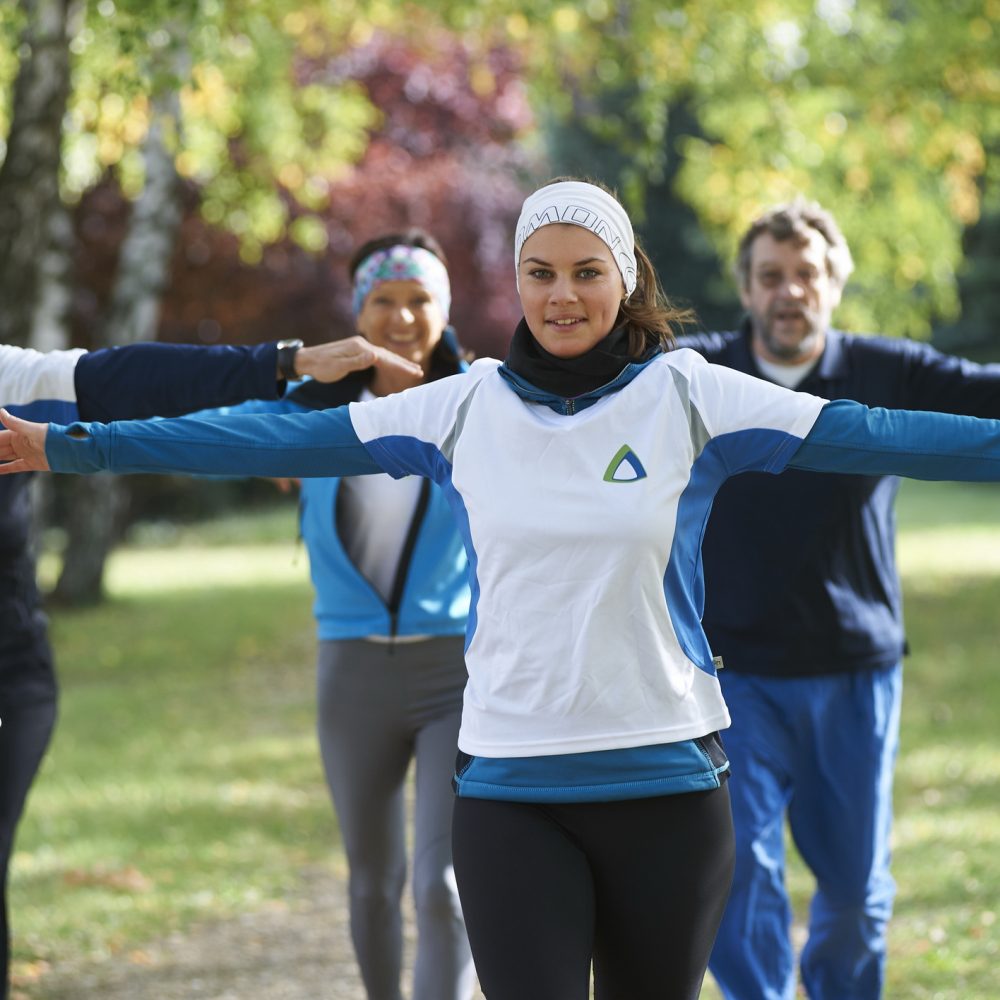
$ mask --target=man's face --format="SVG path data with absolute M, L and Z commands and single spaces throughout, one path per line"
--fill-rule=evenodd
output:
M 797 237 L 779 241 L 766 232 L 756 238 L 751 247 L 749 283 L 741 291 L 741 302 L 751 317 L 754 352 L 772 363 L 792 365 L 804 363 L 818 356 L 822 351 L 833 311 L 840 301 L 841 289 L 829 273 L 826 260 L 827 244 L 820 232 L 811 229 L 804 242 Z

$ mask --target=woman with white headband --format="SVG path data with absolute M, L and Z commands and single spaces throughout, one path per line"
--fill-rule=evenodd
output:
M 704 361 L 691 350 L 667 351 L 678 314 L 664 302 L 652 267 L 635 245 L 628 217 L 616 200 L 596 185 L 564 180 L 542 188 L 526 200 L 515 236 L 515 265 L 524 314 L 505 362 L 479 360 L 464 374 L 346 408 L 274 418 L 50 427 L 0 415 L 11 433 L 0 433 L 0 471 L 233 471 L 266 475 L 413 474 L 432 478 L 446 493 L 469 556 L 472 596 L 466 640 L 467 681 L 459 743 L 453 841 L 456 874 L 479 979 L 489 1000 L 587 1000 L 592 970 L 597 1000 L 692 1000 L 698 995 L 732 875 L 733 844 L 726 781 L 729 765 L 717 733 L 730 723 L 700 619 L 702 596 L 700 544 L 714 494 L 725 478 L 746 471 L 779 472 L 787 467 L 937 479 L 1000 479 L 1000 422 L 940 414 L 885 410 L 793 392 Z

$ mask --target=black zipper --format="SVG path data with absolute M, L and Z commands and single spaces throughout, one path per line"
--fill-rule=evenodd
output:
M 400 556 L 388 604 L 390 616 L 390 639 L 394 640 L 397 633 L 399 612 L 406 585 L 410 564 L 429 503 L 431 486 L 430 480 L 423 478 L 421 484 L 421 488 L 408 531 Z

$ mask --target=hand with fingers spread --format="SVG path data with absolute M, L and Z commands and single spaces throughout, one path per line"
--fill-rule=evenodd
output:
M 49 471 L 45 450 L 45 443 L 48 430 L 48 423 L 36 423 L 13 416 L 5 409 L 0 408 L 0 422 L 4 429 L 0 431 L 0 474 L 34 471 Z
M 375 367 L 398 376 L 422 379 L 424 372 L 419 364 L 372 342 L 361 336 L 356 335 L 345 339 L 302 348 L 297 353 L 295 359 L 296 373 L 301 376 L 309 376 L 321 382 L 336 382 L 354 371 Z

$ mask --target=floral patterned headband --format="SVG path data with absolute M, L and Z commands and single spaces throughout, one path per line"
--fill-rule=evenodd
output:
M 424 287 L 436 300 L 447 323 L 451 301 L 450 283 L 446 267 L 436 255 L 425 249 L 406 245 L 396 245 L 374 252 L 362 261 L 355 273 L 352 306 L 355 318 L 360 313 L 368 296 L 374 287 L 385 282 L 398 281 L 415 281 Z

